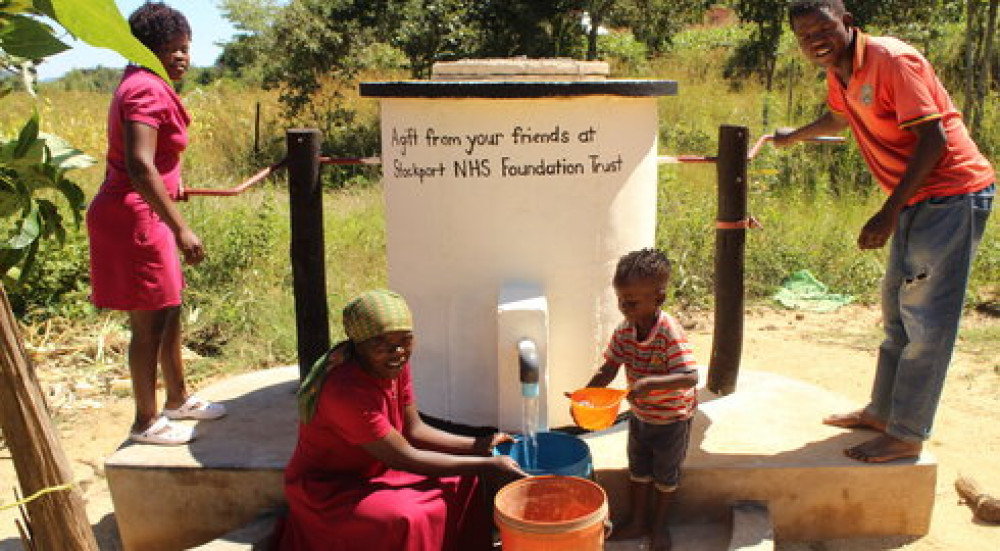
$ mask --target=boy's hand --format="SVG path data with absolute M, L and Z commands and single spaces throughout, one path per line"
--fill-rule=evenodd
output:
M 869 220 L 862 229 L 858 239 L 858 245 L 860 249 L 878 249 L 883 247 L 892 235 L 895 230 L 899 214 L 883 208 L 874 215 Z
M 773 145 L 777 148 L 793 145 L 796 141 L 792 136 L 797 129 L 786 127 L 775 129 L 772 140 Z

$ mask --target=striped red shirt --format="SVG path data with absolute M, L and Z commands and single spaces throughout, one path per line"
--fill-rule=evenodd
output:
M 637 341 L 635 325 L 624 320 L 615 330 L 605 353 L 605 358 L 613 363 L 624 364 L 628 386 L 632 387 L 635 381 L 648 376 L 665 375 L 682 368 L 693 368 L 696 364 L 691 347 L 682 328 L 673 317 L 661 311 L 659 319 L 646 340 L 642 342 Z M 653 424 L 666 424 L 690 418 L 697 409 L 696 389 L 690 388 L 681 390 L 654 390 L 644 397 L 633 402 L 632 411 L 642 421 Z

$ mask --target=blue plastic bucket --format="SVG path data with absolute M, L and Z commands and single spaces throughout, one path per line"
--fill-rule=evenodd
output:
M 592 474 L 592 460 L 588 444 L 578 437 L 570 434 L 559 432 L 541 432 L 536 435 L 538 446 L 536 465 L 534 469 L 525 469 L 525 447 L 523 436 L 517 443 L 504 443 L 497 446 L 493 454 L 509 455 L 530 475 L 553 475 L 574 476 L 584 478 L 590 478 Z

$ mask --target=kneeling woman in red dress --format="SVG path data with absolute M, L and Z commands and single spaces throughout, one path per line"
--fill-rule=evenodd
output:
M 490 448 L 511 438 L 503 432 L 480 438 L 458 436 L 426 425 L 420 418 L 412 389 L 409 361 L 413 345 L 412 318 L 404 299 L 393 291 L 377 290 L 360 294 L 343 309 L 343 324 L 349 340 L 334 347 L 310 372 L 299 391 L 300 421 L 297 447 L 285 473 L 285 490 L 290 510 L 278 533 L 279 550 L 321 550 L 408 551 L 471 550 L 489 548 L 491 531 L 487 509 L 477 488 L 477 475 L 493 473 L 509 476 L 525 476 L 509 456 L 491 456 Z

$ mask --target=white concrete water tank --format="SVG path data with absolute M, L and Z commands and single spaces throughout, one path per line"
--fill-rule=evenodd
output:
M 519 430 L 509 413 L 520 408 L 516 354 L 498 353 L 498 338 L 535 337 L 544 351 L 542 396 L 543 424 L 554 427 L 572 424 L 565 392 L 584 386 L 599 365 L 609 336 L 621 318 L 611 284 L 615 263 L 626 252 L 654 244 L 657 209 L 657 97 L 677 93 L 673 81 L 603 80 L 607 65 L 563 60 L 511 60 L 480 60 L 435 65 L 441 80 L 362 83 L 361 95 L 380 99 L 383 182 L 385 195 L 389 286 L 407 298 L 415 317 L 416 349 L 412 362 L 418 404 L 422 412 L 454 422 Z M 505 289 L 538 288 L 544 296 L 544 321 L 527 323 L 525 329 L 498 327 Z M 503 319 L 528 319 L 520 314 Z

